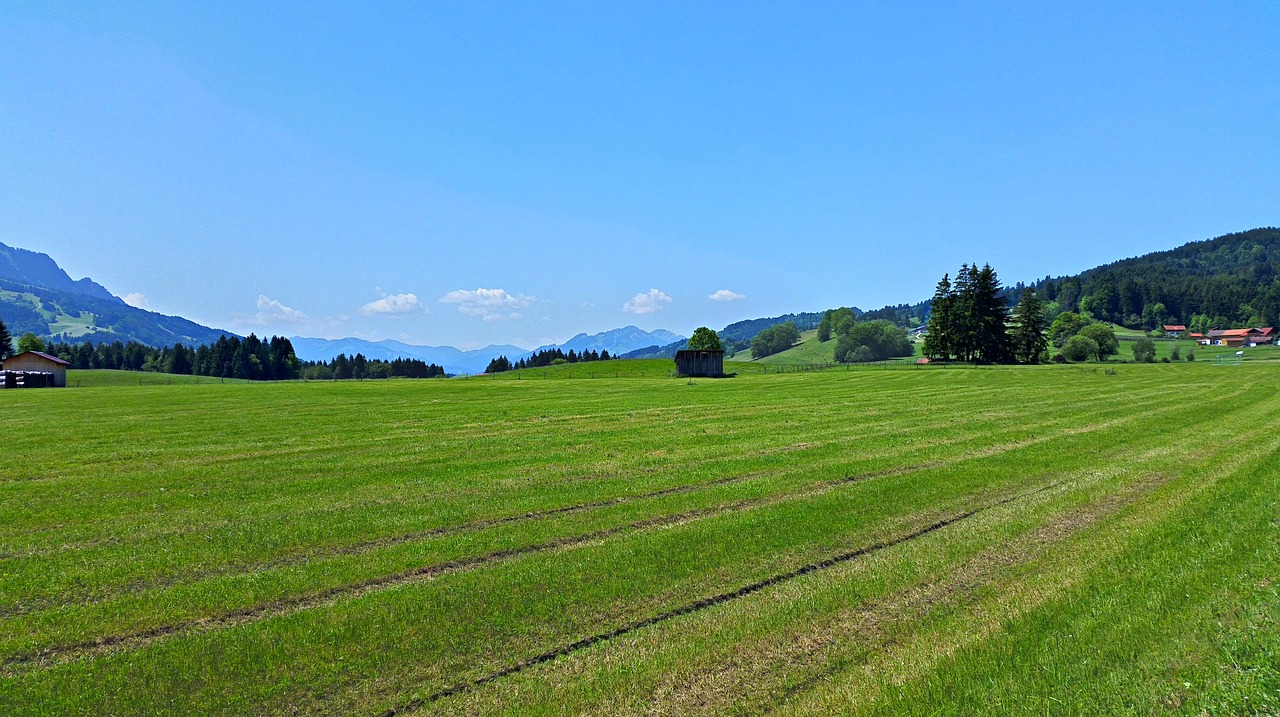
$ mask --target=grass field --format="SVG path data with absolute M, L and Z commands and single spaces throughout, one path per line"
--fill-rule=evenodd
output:
M 0 458 L 0 715 L 197 714 L 957 714 L 1276 714 L 1280 709 L 1280 377 L 1274 365 L 1181 364 L 790 373 L 745 372 L 724 380 L 671 379 L 668 361 L 583 364 L 467 380 L 105 386 L 0 393 L 7 428 Z
M 136 386 L 186 384 L 248 383 L 241 379 L 226 379 L 203 376 L 115 370 L 73 370 L 68 371 L 67 386 L 71 388 L 92 388 L 116 386 Z

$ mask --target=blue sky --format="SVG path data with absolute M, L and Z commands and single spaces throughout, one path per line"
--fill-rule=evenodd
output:
M 1006 283 L 1059 274 L 1234 231 L 1280 223 L 1280 7 L 1279 3 L 711 3 L 286 3 L 9 3 L 0 4 L 0 242 L 49 253 L 76 278 L 87 275 L 142 306 L 244 333 L 368 338 L 475 347 L 495 342 L 532 346 L 629 324 L 689 334 L 695 326 L 846 305 L 868 308 L 926 298 L 941 275 L 968 261 L 991 262 Z

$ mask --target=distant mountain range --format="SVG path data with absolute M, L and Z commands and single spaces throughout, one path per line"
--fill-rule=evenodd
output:
M 1031 284 L 1054 311 L 1087 311 L 1093 316 L 1135 328 L 1150 328 L 1162 321 L 1220 327 L 1232 325 L 1268 326 L 1280 323 L 1280 229 L 1262 228 L 1223 236 L 1090 269 L 1074 276 L 1041 279 Z M 29 331 L 47 339 L 72 342 L 135 341 L 157 347 L 180 343 L 195 345 L 211 343 L 230 332 L 132 307 L 89 278 L 73 280 L 47 255 L 0 244 L 0 316 L 14 337 Z M 382 359 L 413 358 L 443 366 L 450 373 L 480 373 L 496 356 L 505 356 L 513 363 L 543 349 L 608 351 L 612 355 L 628 358 L 670 356 L 685 345 L 686 338 L 665 330 L 649 332 L 630 326 L 590 335 L 579 334 L 563 344 L 542 346 L 532 350 L 506 344 L 465 351 L 449 346 L 417 346 L 395 341 L 372 342 L 351 338 L 333 340 L 291 337 L 297 355 L 304 360 L 329 360 L 340 354 Z M 802 330 L 815 327 L 823 314 L 812 312 L 738 321 L 719 332 L 727 348 L 742 350 L 760 330 L 791 320 Z M 905 326 L 924 322 L 930 303 L 928 299 L 914 304 L 891 305 L 871 312 L 854 311 L 864 318 L 889 320 Z M 1012 302 L 1025 286 L 1020 282 L 1005 287 L 1005 297 Z
M 168 316 L 130 306 L 91 279 L 72 280 L 48 255 L 0 244 L 0 316 L 14 338 L 30 332 L 49 340 L 76 342 L 90 341 L 95 342 L 134 341 L 153 346 L 163 346 L 181 343 L 192 345 L 208 344 L 231 332 L 204 326 L 180 317 Z
M 641 347 L 659 343 L 684 342 L 686 337 L 662 329 L 646 332 L 633 325 L 592 335 L 581 333 L 562 344 L 550 344 L 531 350 L 511 345 L 493 345 L 478 349 L 465 351 L 449 346 L 418 346 L 392 340 L 373 342 L 354 338 L 324 339 L 301 337 L 289 337 L 296 353 L 303 361 L 328 361 L 340 354 L 351 356 L 361 354 L 370 359 L 392 360 L 396 358 L 413 358 L 440 365 L 450 374 L 475 374 L 483 372 L 492 359 L 502 355 L 514 362 L 543 350 L 559 348 L 564 351 L 607 351 L 612 355 L 620 355 Z

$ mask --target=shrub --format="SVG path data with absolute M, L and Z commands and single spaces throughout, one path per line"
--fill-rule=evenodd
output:
M 1098 347 L 1094 354 L 1098 361 L 1102 361 L 1108 356 L 1118 354 L 1119 350 L 1119 343 L 1111 326 L 1101 323 L 1094 323 L 1082 328 L 1077 335 L 1088 338 L 1095 342 Z
M 1180 361 L 1182 357 L 1181 358 L 1180 346 L 1174 345 L 1171 349 L 1170 359 L 1173 361 Z
M 1078 334 L 1069 338 L 1065 343 L 1062 350 L 1062 354 L 1068 360 L 1074 362 L 1082 362 L 1094 357 L 1099 357 L 1100 350 L 1097 342 L 1089 337 Z
M 1135 361 L 1142 363 L 1150 363 L 1155 361 L 1155 355 L 1156 351 L 1154 342 L 1149 338 L 1143 338 L 1138 340 L 1133 344 L 1132 349 Z

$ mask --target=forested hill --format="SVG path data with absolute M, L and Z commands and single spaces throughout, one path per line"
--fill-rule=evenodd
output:
M 1044 300 L 1051 302 L 1049 313 L 1077 310 L 1087 312 L 1095 318 L 1135 328 L 1153 328 L 1166 323 L 1184 324 L 1199 332 L 1212 327 L 1280 326 L 1280 228 L 1262 228 L 1187 244 L 1178 248 L 1114 262 L 1071 277 L 1049 278 L 1036 282 L 1035 288 Z

